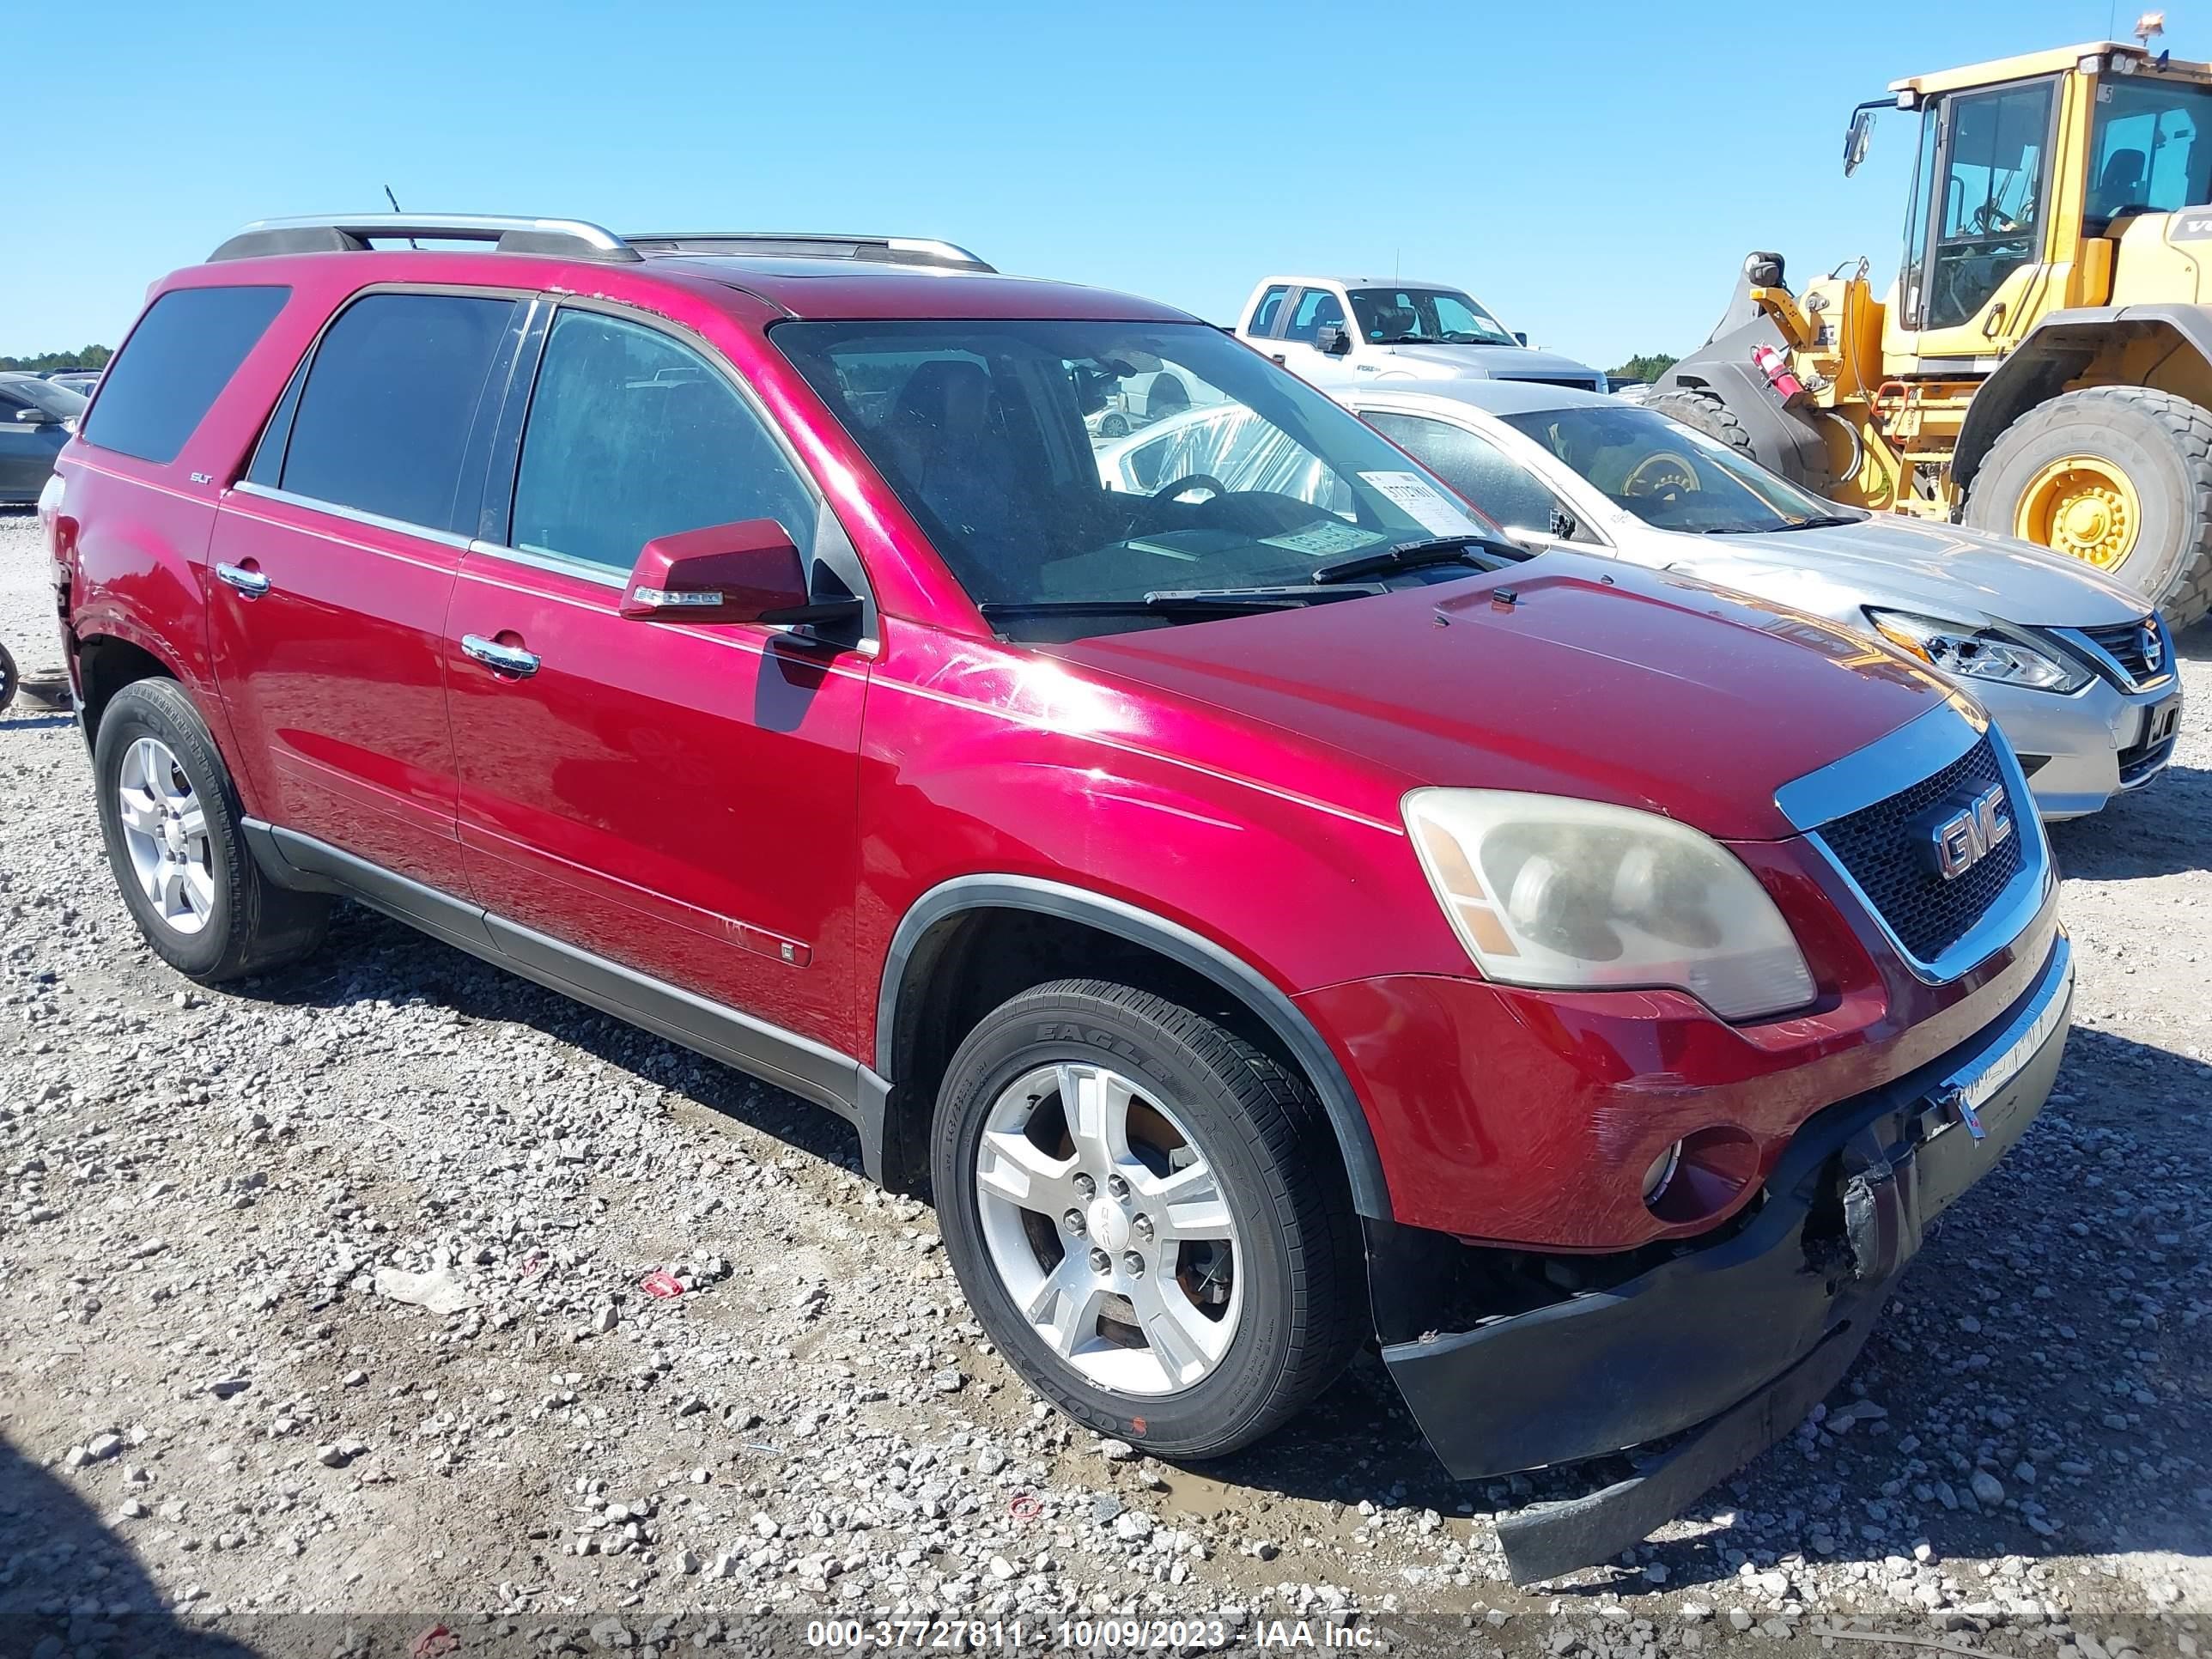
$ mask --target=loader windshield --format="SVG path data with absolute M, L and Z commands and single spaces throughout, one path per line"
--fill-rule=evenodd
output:
M 1509 424 L 1550 450 L 1610 500 L 1655 528 L 1697 533 L 1754 533 L 1802 528 L 1835 521 L 1834 509 L 1706 436 L 1647 408 L 1591 404 L 1500 416 Z

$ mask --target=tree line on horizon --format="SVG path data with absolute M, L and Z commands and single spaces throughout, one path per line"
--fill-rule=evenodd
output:
M 1656 353 L 1633 356 L 1620 367 L 1607 371 L 1608 381 L 1653 383 L 1680 360 L 1676 356 Z
M 26 356 L 0 356 L 0 371 L 45 372 L 52 370 L 104 368 L 112 354 L 112 348 L 92 343 L 70 351 L 50 351 Z

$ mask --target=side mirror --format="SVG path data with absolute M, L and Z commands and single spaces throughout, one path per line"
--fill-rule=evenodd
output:
M 1348 354 L 1352 348 L 1351 336 L 1341 324 L 1324 324 L 1317 329 L 1314 343 L 1317 349 L 1327 356 L 1343 356 Z
M 1528 337 L 1526 331 L 1513 331 L 1512 337 L 1517 345 L 1526 348 L 1528 344 Z
M 58 418 L 44 409 L 35 406 L 26 406 L 17 410 L 13 419 L 19 423 L 38 426 L 56 423 Z
M 774 520 L 754 520 L 659 537 L 644 546 L 626 586 L 619 612 L 626 618 L 699 623 L 747 623 L 781 625 L 827 621 L 855 615 L 859 602 L 843 599 L 823 605 L 813 603 L 802 557 L 788 532 Z
M 1869 149 L 1873 120 L 1878 105 L 1862 105 L 1853 110 L 1849 123 L 1844 147 L 1843 172 L 1846 177 L 1850 176 L 1863 161 Z

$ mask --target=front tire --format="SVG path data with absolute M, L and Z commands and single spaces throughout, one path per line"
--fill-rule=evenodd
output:
M 281 889 L 264 876 L 241 837 L 242 806 L 212 738 L 185 690 L 173 680 L 149 678 L 117 691 L 99 718 L 94 763 L 98 815 L 111 868 L 126 906 L 150 948 L 178 971 L 202 984 L 212 984 L 280 967 L 311 952 L 323 939 L 331 906 L 327 897 Z
M 1675 389 L 1644 399 L 1644 406 L 1665 415 L 1724 445 L 1749 459 L 1758 461 L 1750 433 L 1717 394 L 1705 390 Z
M 1338 1377 L 1366 1332 L 1357 1221 L 1324 1110 L 1306 1083 L 1218 1024 L 1158 996 L 1105 981 L 1063 980 L 1020 994 L 985 1018 L 961 1044 L 941 1088 L 931 1152 L 941 1232 L 956 1273 L 986 1333 L 1035 1390 L 1083 1424 L 1167 1458 L 1200 1459 L 1235 1451 L 1289 1420 Z
M 2023 413 L 1998 435 L 1973 477 L 1962 516 L 1969 526 L 2029 540 L 2081 560 L 2139 592 L 2179 633 L 2212 610 L 2212 412 L 2174 393 L 2141 386 L 2097 386 L 2066 392 Z

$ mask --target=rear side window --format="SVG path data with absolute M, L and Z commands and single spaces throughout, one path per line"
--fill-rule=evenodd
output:
M 279 481 L 287 493 L 448 532 L 475 526 L 477 490 L 460 502 L 464 458 L 491 368 L 516 307 L 513 301 L 447 295 L 380 294 L 357 301 L 329 328 L 310 365 L 293 419 Z
M 522 550 L 568 559 L 616 573 L 629 572 L 646 543 L 664 535 L 755 519 L 775 519 L 803 550 L 812 544 L 817 512 L 814 498 L 762 422 L 732 386 L 697 354 L 654 331 L 589 311 L 563 310 L 550 333 L 532 400 L 514 494 L 510 543 Z
M 280 286 L 190 288 L 163 294 L 148 310 L 103 376 L 96 407 L 89 412 L 82 434 L 88 443 L 161 465 L 172 461 L 290 295 L 290 289 Z
M 1267 336 L 1273 333 L 1284 301 L 1289 292 L 1288 285 L 1277 284 L 1269 286 L 1261 297 L 1249 325 L 1248 332 L 1256 336 Z

